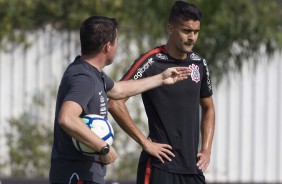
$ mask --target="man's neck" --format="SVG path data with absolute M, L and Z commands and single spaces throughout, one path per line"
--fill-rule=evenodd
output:
M 169 46 L 171 45 L 167 43 L 164 47 L 165 49 L 169 54 L 171 56 L 176 59 L 185 59 L 187 57 L 187 53 L 183 52 L 178 51 L 180 50 L 175 49 L 175 46 L 171 47 L 173 46 Z
M 104 67 L 104 65 L 102 56 L 98 54 L 99 55 L 94 56 L 90 55 L 81 55 L 81 59 L 87 62 L 91 65 L 98 69 L 99 71 L 103 71 L 102 70 Z

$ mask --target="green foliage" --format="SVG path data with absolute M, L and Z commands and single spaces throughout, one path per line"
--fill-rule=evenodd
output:
M 123 30 L 130 31 L 126 34 L 139 38 L 143 38 L 145 34 L 155 39 L 161 39 L 165 34 L 164 30 L 166 26 L 169 10 L 174 0 L 157 1 L 145 0 L 141 1 L 111 0 L 100 0 L 90 1 L 86 0 L 76 1 L 64 0 L 52 1 L 30 0 L 1 0 L 0 5 L 1 9 L 0 13 L 1 21 L 1 39 L 5 36 L 13 34 L 15 30 L 25 31 L 26 30 L 36 30 L 43 27 L 47 24 L 51 24 L 55 29 L 72 30 L 77 30 L 84 19 L 91 15 L 96 14 L 115 17 L 121 22 Z M 257 29 L 262 31 L 267 34 L 265 38 L 272 38 L 272 34 L 270 30 L 275 29 L 282 24 L 279 17 L 281 5 L 277 0 L 270 0 L 266 4 L 264 0 L 251 0 L 247 1 L 241 0 L 230 2 L 220 0 L 208 2 L 203 0 L 194 0 L 193 2 L 199 6 L 205 15 L 203 21 L 205 29 L 201 32 L 207 32 L 206 28 L 214 28 L 210 30 L 217 30 L 212 34 L 217 34 L 222 33 L 222 29 L 228 26 L 230 34 L 236 38 L 243 36 L 243 38 Z M 269 30 L 265 32 L 262 30 Z
M 15 118 L 10 118 L 8 121 L 8 126 L 5 131 L 5 135 L 7 140 L 8 151 L 9 155 L 9 159 L 3 166 L 11 171 L 11 177 L 25 177 L 23 178 L 32 177 L 48 177 L 49 173 L 50 163 L 51 147 L 53 139 L 53 127 L 51 123 L 45 123 L 43 114 L 47 114 L 44 111 L 45 105 L 44 100 L 40 98 L 40 94 L 38 94 L 33 97 L 33 103 L 26 109 L 28 109 L 19 116 Z M 50 100 L 55 100 L 54 96 L 51 95 L 52 99 Z M 53 88 L 50 88 L 50 93 L 51 93 Z
M 120 35 L 124 36 L 129 43 L 132 39 L 138 44 L 139 52 L 141 53 L 148 49 L 160 44 L 165 40 L 167 20 L 170 8 L 175 0 L 165 0 L 159 1 L 145 0 L 139 1 L 135 0 L 131 1 L 125 0 L 83 0 L 79 1 L 63 0 L 52 1 L 32 0 L 0 0 L 0 41 L 7 37 L 10 41 L 25 42 L 25 33 L 29 31 L 35 31 L 49 25 L 59 30 L 78 30 L 83 20 L 92 15 L 101 15 L 118 18 L 120 25 Z M 282 20 L 281 1 L 277 0 L 258 0 L 243 0 L 231 1 L 219 0 L 215 1 L 195 0 L 192 2 L 199 6 L 204 15 L 201 26 L 201 31 L 198 43 L 195 50 L 205 57 L 209 63 L 210 69 L 214 77 L 221 79 L 223 70 L 229 70 L 240 69 L 245 59 L 263 50 L 270 56 L 276 50 L 282 48 Z M 2 46 L 6 44 L 2 42 Z
M 281 1 L 273 0 L 266 1 L 262 0 L 240 0 L 229 2 L 230 1 L 219 0 L 214 3 L 207 4 L 207 1 L 199 0 L 199 6 L 204 13 L 204 16 L 201 23 L 201 31 L 196 50 L 203 55 L 209 62 L 210 69 L 216 78 L 220 79 L 222 75 L 222 71 L 241 69 L 242 64 L 250 57 L 251 57 L 262 51 L 271 56 L 275 50 L 282 48 L 282 23 L 281 19 L 282 15 L 281 7 L 282 9 Z
M 50 156 L 52 137 L 52 132 L 48 126 L 41 122 L 38 122 L 38 117 L 33 117 L 27 113 L 23 113 L 19 118 L 15 119 L 13 118 L 9 120 L 10 129 L 5 133 L 7 138 L 7 143 L 9 146 L 9 152 L 10 160 L 8 164 L 11 170 L 11 175 L 14 177 L 47 177 L 50 165 Z

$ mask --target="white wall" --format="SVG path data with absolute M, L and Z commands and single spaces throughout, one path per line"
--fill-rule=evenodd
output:
M 282 74 L 281 76 L 282 66 L 281 62 L 282 54 L 278 52 L 272 57 L 268 57 L 264 55 L 257 56 L 253 61 L 257 66 L 255 70 L 253 64 L 244 64 L 242 72 L 238 73 L 229 74 L 229 79 L 224 79 L 222 83 L 216 88 L 214 97 L 216 110 L 216 129 L 213 148 L 212 161 L 211 165 L 207 172 L 207 177 L 212 181 L 228 181 L 237 182 L 241 181 L 246 182 L 250 181 L 261 182 L 274 182 L 282 181 L 282 154 L 281 150 L 282 146 L 281 136 L 282 128 L 281 124 L 282 102 L 281 94 L 282 90 Z

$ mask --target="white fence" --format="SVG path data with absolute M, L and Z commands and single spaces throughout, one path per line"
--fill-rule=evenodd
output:
M 213 146 L 212 161 L 210 166 L 206 172 L 206 177 L 209 182 L 270 182 L 275 183 L 282 182 L 282 142 L 281 138 L 282 128 L 281 124 L 282 120 L 282 99 L 281 95 L 282 91 L 282 66 L 281 62 L 282 52 L 276 52 L 273 57 L 268 57 L 262 54 L 253 62 L 257 65 L 256 69 L 246 61 L 242 71 L 243 72 L 228 74 L 219 86 L 214 87 L 214 98 L 216 110 L 216 128 Z M 7 152 L 5 144 L 4 131 L 7 124 L 7 119 L 18 115 L 29 108 L 31 104 L 33 95 L 39 93 L 40 97 L 46 102 L 46 112 L 43 114 L 45 119 L 52 127 L 55 103 L 50 101 L 51 93 L 44 93 L 52 88 L 56 90 L 62 74 L 65 68 L 74 58 L 79 52 L 78 33 L 59 33 L 47 28 L 45 31 L 38 32 L 28 37 L 29 42 L 33 44 L 27 48 L 15 45 L 9 45 L 7 49 L 0 51 L 0 164 L 6 159 L 5 155 Z M 6 172 L 0 169 L 0 174 Z M 113 69 L 114 65 L 108 67 Z
M 242 72 L 235 74 L 230 74 L 229 79 L 225 79 L 221 85 L 215 89 L 216 123 L 216 130 L 215 134 L 212 160 L 212 164 L 208 171 L 209 177 L 212 181 L 222 181 L 245 182 L 253 181 L 258 182 L 282 182 L 282 135 L 281 117 L 282 111 L 282 77 L 281 73 L 282 69 L 282 53 L 276 53 L 271 59 L 264 55 L 260 55 L 254 62 L 258 65 L 256 69 L 248 64 L 244 65 Z

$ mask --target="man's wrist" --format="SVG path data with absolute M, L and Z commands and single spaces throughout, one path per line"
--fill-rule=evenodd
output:
M 105 155 L 109 153 L 110 149 L 110 147 L 108 143 L 106 146 L 102 147 L 99 153 L 101 155 Z

